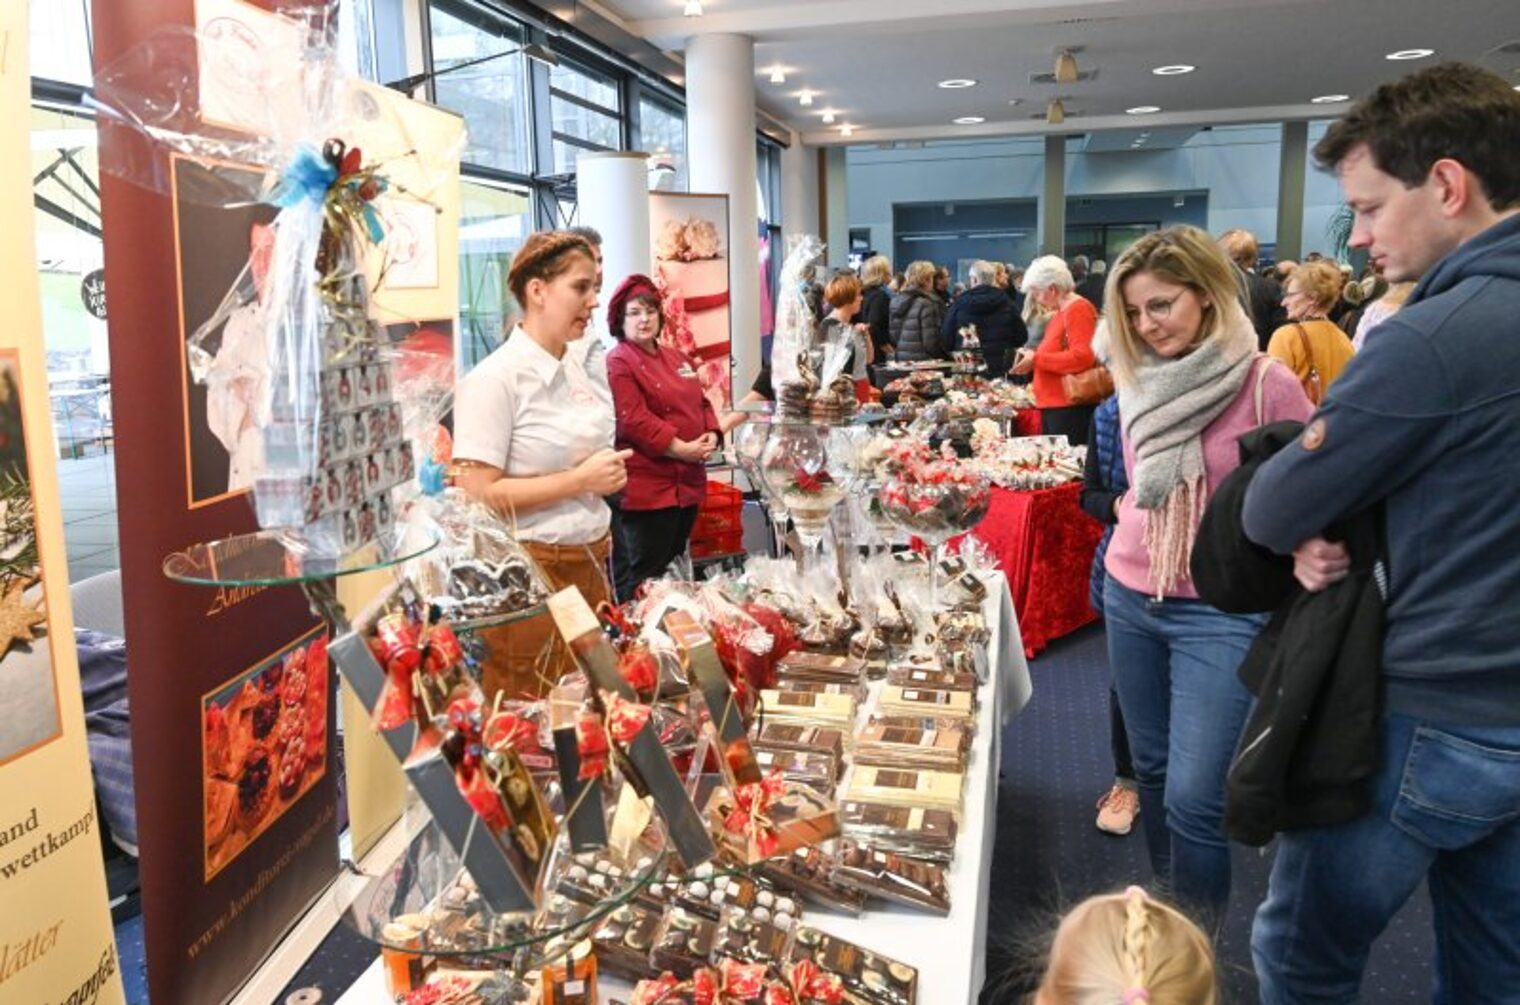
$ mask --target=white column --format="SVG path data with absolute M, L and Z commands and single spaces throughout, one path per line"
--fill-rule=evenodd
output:
M 819 232 L 819 202 L 818 179 L 819 161 L 817 148 L 804 145 L 800 134 L 793 131 L 790 144 L 781 154 L 781 166 L 783 247 L 774 251 L 782 256 L 794 236 L 806 234 L 817 236 Z
M 849 243 L 849 226 L 847 180 L 847 159 L 846 148 L 842 146 L 830 146 L 825 150 L 826 166 L 825 188 L 826 220 L 825 230 L 827 246 L 825 258 L 829 268 L 841 268 L 848 265 Z
M 734 368 L 732 381 L 735 400 L 747 392 L 760 368 L 760 301 L 757 229 L 758 225 L 755 110 L 754 44 L 751 37 L 733 34 L 705 34 L 691 38 L 685 53 L 689 177 L 691 193 L 727 195 L 729 212 L 730 299 Z
M 581 154 L 577 160 L 577 209 L 579 222 L 601 233 L 604 266 L 603 303 L 627 276 L 637 273 L 652 276 L 650 220 L 647 155 L 639 152 L 597 152 Z

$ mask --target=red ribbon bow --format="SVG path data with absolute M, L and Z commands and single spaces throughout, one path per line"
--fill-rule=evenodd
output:
M 577 747 L 581 763 L 578 776 L 582 781 L 599 777 L 605 770 L 612 743 L 626 748 L 649 720 L 652 713 L 651 707 L 613 695 L 608 703 L 605 719 L 600 718 L 588 707 L 582 709 L 576 720 Z
M 821 1002 L 827 1005 L 840 1005 L 844 1000 L 844 990 L 842 982 L 838 975 L 824 972 L 817 964 L 810 960 L 802 960 L 795 964 L 787 975 L 793 994 L 798 1002 L 813 1001 Z
M 456 783 L 465 799 L 488 827 L 497 832 L 508 829 L 511 822 L 507 809 L 481 762 L 483 744 L 479 721 L 479 704 L 471 698 L 458 698 L 449 704 L 447 718 L 451 729 L 463 738 L 463 755 L 454 766 Z
M 386 672 L 386 682 L 376 706 L 376 726 L 383 731 L 398 728 L 411 720 L 413 712 L 412 676 L 422 660 L 417 627 L 404 614 L 396 613 L 384 617 L 376 623 L 374 636 L 370 641 L 371 650 Z
M 724 819 L 724 828 L 730 833 L 744 836 L 753 843 L 762 858 L 773 857 L 779 849 L 780 838 L 769 824 L 766 812 L 773 801 L 781 797 L 785 789 L 785 783 L 778 768 L 760 782 L 737 785 L 733 793 L 734 807 Z

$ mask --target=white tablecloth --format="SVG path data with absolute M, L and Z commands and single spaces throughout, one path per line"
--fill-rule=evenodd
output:
M 1000 573 L 990 580 L 985 610 L 992 633 L 989 651 L 993 666 L 981 689 L 977 735 L 968 761 L 964 804 L 956 855 L 948 876 L 952 908 L 949 916 L 939 918 L 903 907 L 889 906 L 869 910 L 856 919 L 805 905 L 803 922 L 919 969 L 919 1005 L 946 1005 L 963 1002 L 975 1005 L 984 982 L 988 897 L 996 818 L 997 780 L 1002 726 L 1025 706 L 1033 690 L 1007 580 Z M 337 1005 L 379 1005 L 388 1001 L 378 960 L 340 1000 Z M 625 999 L 630 988 L 615 977 L 601 978 L 602 1000 Z

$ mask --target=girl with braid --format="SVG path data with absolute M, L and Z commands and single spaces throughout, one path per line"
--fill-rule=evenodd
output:
M 1206 936 L 1193 922 L 1174 908 L 1149 897 L 1141 887 L 1131 886 L 1123 893 L 1092 897 L 1078 905 L 1061 921 L 1052 946 L 1047 970 L 1035 997 L 1034 1005 L 1215 1005 L 1217 997 L 1213 950 Z

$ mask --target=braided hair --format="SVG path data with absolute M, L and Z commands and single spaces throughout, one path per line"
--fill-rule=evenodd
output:
M 584 237 L 565 231 L 540 231 L 529 236 L 514 256 L 507 278 L 507 286 L 520 307 L 526 307 L 526 288 L 533 279 L 550 281 L 570 268 L 572 257 L 578 253 L 594 264 L 595 258 L 592 248 Z

